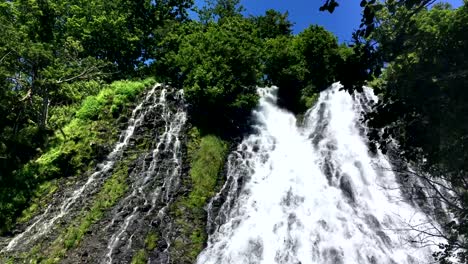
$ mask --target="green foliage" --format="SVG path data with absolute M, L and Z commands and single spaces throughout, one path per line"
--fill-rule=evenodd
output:
M 137 252 L 133 257 L 131 263 L 132 264 L 146 264 L 148 260 L 148 257 L 146 252 L 143 249 L 138 251 Z
M 301 104 L 305 106 L 306 109 L 309 109 L 313 107 L 318 100 L 319 96 L 319 93 L 315 93 L 311 91 L 308 92 L 307 89 L 303 89 L 305 90 L 302 95 L 301 98 Z
M 316 87 L 320 90 L 327 88 L 336 79 L 335 72 L 336 65 L 339 61 L 338 50 L 338 45 L 336 37 L 331 33 L 327 31 L 322 27 L 318 26 L 310 26 L 298 35 L 294 42 L 295 47 L 298 49 L 299 53 L 303 56 L 306 69 L 306 80 L 311 80 Z
M 207 238 L 207 235 L 205 231 L 206 217 L 203 207 L 210 198 L 215 194 L 221 170 L 224 164 L 227 153 L 227 144 L 219 138 L 212 135 L 200 137 L 197 129 L 193 129 L 190 133 L 191 137 L 189 145 L 193 147 L 189 150 L 191 189 L 190 193 L 185 197 L 181 197 L 172 206 L 173 215 L 177 219 L 176 224 L 180 228 L 181 232 L 180 238 L 175 241 L 171 252 L 175 262 L 182 263 L 193 263 L 203 248 Z
M 336 37 L 322 27 L 316 26 L 311 26 L 298 35 L 293 37 L 287 36 L 281 36 L 274 39 L 267 40 L 266 45 L 265 73 L 267 77 L 267 82 L 277 85 L 279 88 L 278 96 L 280 105 L 296 113 L 303 113 L 313 101 L 305 98 L 312 98 L 320 91 L 326 88 L 336 80 L 336 74 L 338 65 L 349 53 L 348 49 L 342 46 L 338 46 Z
M 94 96 L 90 96 L 92 97 L 88 97 L 84 102 L 83 105 L 76 114 L 78 118 L 83 119 L 92 119 L 90 120 L 97 118 L 99 111 L 101 107 L 107 100 L 105 98 L 101 98 L 104 100 L 98 100 L 98 98 Z
M 144 82 L 138 82 L 120 81 L 112 83 L 109 88 L 102 89 L 97 96 L 90 96 L 85 99 L 81 108 L 76 113 L 77 118 L 84 120 L 96 120 L 103 111 L 106 106 L 110 103 L 110 111 L 113 116 L 117 116 L 126 103 L 133 101 L 138 94 L 153 81 L 149 79 Z
M 55 189 L 53 180 L 63 177 L 82 174 L 105 157 L 118 137 L 118 121 L 116 117 L 129 114 L 136 98 L 145 88 L 154 83 L 153 78 L 140 82 L 134 82 L 124 81 L 116 82 L 101 90 L 98 95 L 86 98 L 82 106 L 77 111 L 76 117 L 55 132 L 55 136 L 51 138 L 51 147 L 35 160 L 31 161 L 13 174 L 15 185 L 6 185 L 0 186 L 0 223 L 1 231 L 5 232 L 13 226 L 15 220 L 33 197 L 33 202 L 21 217 L 21 221 L 27 221 L 41 208 L 45 205 L 48 198 Z M 92 97 L 100 104 L 91 112 L 89 105 Z M 77 107 L 73 107 L 68 110 L 54 112 L 53 115 L 67 114 Z M 53 120 L 66 120 L 71 118 L 64 116 L 56 116 Z
M 151 251 L 155 249 L 157 245 L 157 243 L 159 239 L 158 235 L 154 232 L 149 232 L 146 237 L 145 240 L 145 246 L 148 251 Z
M 146 61 L 153 55 L 147 50 L 160 39 L 155 38 L 154 32 L 173 21 L 183 21 L 187 19 L 187 9 L 193 4 L 193 0 L 158 1 L 142 0 L 135 1 L 123 0 L 109 2 L 98 0 L 87 1 L 79 0 L 64 1 L 52 0 L 13 0 L 0 3 L 0 111 L 5 114 L 0 117 L 0 233 L 11 227 L 11 216 L 22 208 L 12 208 L 11 201 L 16 200 L 15 204 L 21 204 L 29 199 L 37 178 L 44 178 L 34 173 L 34 165 L 25 165 L 44 153 L 47 149 L 56 147 L 56 132 L 60 132 L 64 138 L 69 136 L 63 133 L 64 126 L 69 123 L 85 97 L 96 95 L 107 81 L 138 76 Z M 97 114 L 108 115 L 99 111 L 107 100 L 98 100 L 104 98 L 97 97 L 89 99 L 79 114 L 81 119 L 99 120 Z M 116 117 L 126 108 L 126 100 L 132 96 L 125 92 L 134 92 L 116 89 L 112 103 L 110 113 Z M 56 175 L 61 173 L 51 167 L 50 173 Z M 62 163 L 68 162 L 69 157 L 63 156 Z M 96 125 L 101 128 L 107 125 L 102 122 Z M 95 129 L 89 125 L 85 125 L 83 129 Z
M 205 24 L 219 20 L 222 20 L 226 18 L 237 17 L 242 17 L 241 12 L 244 11 L 244 7 L 240 4 L 240 0 L 205 0 L 205 4 L 201 10 L 198 10 L 200 21 Z
M 447 241 L 440 246 L 441 250 L 433 255 L 442 263 L 450 263 L 450 257 L 458 258 L 461 264 L 468 260 L 468 230 L 464 227 L 468 226 L 467 212 L 468 202 L 464 196 L 468 187 L 466 180 L 468 169 L 468 126 L 468 108 L 466 104 L 468 98 L 466 73 L 468 69 L 468 36 L 468 9 L 466 4 L 462 7 L 454 11 L 447 5 L 435 5 L 431 10 L 423 8 L 418 12 L 410 16 L 411 10 L 401 7 L 393 11 L 390 6 L 378 13 L 378 17 L 381 21 L 380 27 L 376 28 L 372 36 L 379 43 L 382 56 L 391 60 L 377 84 L 381 99 L 366 117 L 370 128 L 369 135 L 373 147 L 386 151 L 390 142 L 398 142 L 398 155 L 417 165 L 423 173 L 429 173 L 430 177 L 425 176 L 421 178 L 432 181 L 442 179 L 450 184 L 450 188 L 455 196 L 453 203 L 437 190 L 438 195 L 431 198 L 443 202 L 455 218 L 454 222 L 442 221 Z M 440 212 L 436 212 L 435 218 L 442 219 Z
M 280 87 L 279 97 L 281 105 L 297 113 L 306 111 L 306 100 L 300 98 L 310 97 L 335 81 L 337 64 L 347 56 L 349 49 L 338 45 L 335 37 L 321 27 L 312 26 L 297 36 L 291 36 L 291 23 L 287 17 L 287 13 L 283 14 L 269 9 L 264 16 L 245 18 L 236 10 L 239 1 L 215 1 L 207 6 L 207 10 L 212 13 L 206 21 L 202 19 L 202 23 L 172 23 L 163 31 L 157 32 L 165 36 L 155 47 L 155 53 L 162 57 L 153 66 L 158 73 L 162 73 L 175 85 L 184 88 L 190 107 L 192 122 L 206 133 L 212 133 L 227 138 L 238 135 L 248 129 L 250 113 L 257 103 L 256 85 L 263 83 L 274 84 Z M 211 120 L 217 120 L 218 126 L 212 126 Z M 317 87 L 312 90 L 305 87 Z
M 468 15 L 467 2 L 457 10 L 452 10 L 448 4 L 437 4 L 430 9 L 426 8 L 434 1 L 418 0 L 390 1 L 383 2 L 362 0 L 360 4 L 363 10 L 360 28 L 353 34 L 354 44 L 353 53 L 348 56 L 338 70 L 339 78 L 345 89 L 351 92 L 356 91 L 362 92 L 362 86 L 380 76 L 380 80 L 374 81 L 375 91 L 380 93 L 380 100 L 365 117 L 370 127 L 368 135 L 374 149 L 378 147 L 385 152 L 390 142 L 395 142 L 399 146 L 398 154 L 419 168 L 419 178 L 428 183 L 430 189 L 436 193 L 431 199 L 444 205 L 455 219 L 447 221 L 443 212 L 434 212 L 434 219 L 440 219 L 443 229 L 442 233 L 438 232 L 432 236 L 438 237 L 442 236 L 446 241 L 439 245 L 440 250 L 432 255 L 441 263 L 466 263 L 468 259 L 468 220 L 467 179 L 468 167 L 467 114 L 466 102 L 468 98 L 466 75 L 468 67 L 467 61 L 468 41 L 467 35 Z M 453 196 L 444 194 L 432 184 L 440 180 L 446 182 Z M 320 10 L 332 12 L 338 5 L 337 0 L 326 0 Z
M 260 38 L 264 39 L 275 38 L 281 36 L 287 36 L 291 35 L 293 23 L 288 20 L 288 11 L 283 14 L 273 9 L 270 9 L 265 12 L 265 15 L 261 16 L 253 17 L 251 19 L 256 26 L 258 30 L 258 34 Z
M 115 204 L 122 195 L 126 192 L 127 188 L 126 180 L 128 175 L 128 166 L 124 163 L 120 163 L 120 165 L 116 167 L 112 176 L 107 180 L 105 182 L 101 190 L 96 195 L 93 200 L 93 203 L 88 211 L 83 210 L 80 216 L 69 226 L 65 230 L 50 246 L 44 256 L 43 263 L 58 263 L 68 250 L 77 246 L 83 238 L 86 233 L 92 225 L 102 218 L 104 212 Z
M 19 223 L 25 223 L 31 219 L 37 213 L 40 208 L 45 208 L 46 204 L 51 198 L 52 194 L 58 189 L 57 180 L 50 180 L 52 181 L 47 181 L 39 185 L 32 196 L 33 197 L 31 201 L 30 206 L 23 211 L 20 217 L 17 221 Z
M 181 42 L 180 48 L 175 58 L 175 63 L 179 66 L 183 76 L 183 84 L 187 99 L 191 104 L 192 117 L 196 125 L 208 130 L 223 135 L 244 129 L 246 118 L 257 103 L 258 97 L 255 86 L 259 79 L 261 66 L 260 61 L 259 39 L 255 37 L 255 29 L 252 23 L 240 18 L 233 17 L 224 19 L 220 24 L 209 23 L 203 31 L 199 31 L 186 35 Z M 217 120 L 219 126 L 213 127 L 210 120 Z

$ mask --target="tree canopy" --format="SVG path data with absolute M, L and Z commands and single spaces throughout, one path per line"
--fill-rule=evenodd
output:
M 82 171 L 101 152 L 77 141 L 91 143 L 84 137 L 99 134 L 87 132 L 69 139 L 67 128 L 73 119 L 85 120 L 87 129 L 101 118 L 116 119 L 124 109 L 120 87 L 106 93 L 106 100 L 113 102 L 108 113 L 93 113 L 92 109 L 104 109 L 104 95 L 98 96 L 111 81 L 151 76 L 184 90 L 190 111 L 190 121 L 205 134 L 214 134 L 225 139 L 240 138 L 249 128 L 250 114 L 259 99 L 255 88 L 260 85 L 278 85 L 279 105 L 297 114 L 303 113 L 314 104 L 318 93 L 336 81 L 340 81 L 348 92 L 361 92 L 363 85 L 372 84 L 380 99 L 363 119 L 369 126 L 368 136 L 373 149 L 385 151 L 394 143 L 398 146 L 398 154 L 427 176 L 426 180 L 444 180 L 454 195 L 448 199 L 448 208 L 455 218 L 443 223 L 447 243 L 441 245 L 441 252 L 434 254 L 444 264 L 454 256 L 462 262 L 467 262 L 468 210 L 468 136 L 467 80 L 468 68 L 468 16 L 467 3 L 456 10 L 445 4 L 434 5 L 432 0 L 375 1 L 361 0 L 362 18 L 360 27 L 354 32 L 351 46 L 339 45 L 336 37 L 321 26 L 312 25 L 295 36 L 287 13 L 270 10 L 259 16 L 246 16 L 239 0 L 210 0 L 198 11 L 198 19 L 193 19 L 188 15 L 194 0 L 120 0 L 108 2 L 101 0 L 14 0 L 0 2 L 0 111 L 5 114 L 0 116 L 0 232 L 10 230 L 16 218 L 32 197 L 33 192 L 45 179 L 70 176 L 66 173 Z M 30 164 L 48 150 L 60 148 L 68 167 L 54 159 L 48 164 L 53 168 L 46 173 Z M 331 12 L 340 5 L 337 0 L 326 0 L 320 10 Z M 71 162 L 75 147 L 88 150 L 86 155 Z M 142 88 L 138 85 L 130 89 L 132 99 Z

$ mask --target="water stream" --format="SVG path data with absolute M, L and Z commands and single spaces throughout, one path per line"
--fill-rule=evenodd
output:
M 123 153 L 134 133 L 135 129 L 143 120 L 148 112 L 148 109 L 143 109 L 143 106 L 152 100 L 155 95 L 155 91 L 162 85 L 156 84 L 147 94 L 144 100 L 133 110 L 126 129 L 122 132 L 118 141 L 111 152 L 104 161 L 96 166 L 96 171 L 90 175 L 86 182 L 77 186 L 75 190 L 64 194 L 68 195 L 61 201 L 57 207 L 49 205 L 43 213 L 35 217 L 34 222 L 30 225 L 21 233 L 15 236 L 1 252 L 14 251 L 28 249 L 39 239 L 49 234 L 53 229 L 54 224 L 65 216 L 76 209 L 77 201 L 86 198 L 88 191 L 97 190 L 114 166 L 116 161 L 120 159 Z
M 145 223 L 144 219 L 152 216 L 153 211 L 158 210 L 156 217 L 161 217 L 165 215 L 167 206 L 173 201 L 173 191 L 180 187 L 182 159 L 181 152 L 181 132 L 186 122 L 187 118 L 183 102 L 183 90 L 178 91 L 175 95 L 178 106 L 175 111 L 171 110 L 166 101 L 166 91 L 164 88 L 158 100 L 154 102 L 149 106 L 148 111 L 152 111 L 161 116 L 162 123 L 157 125 L 162 128 L 160 133 L 156 133 L 156 138 L 152 139 L 155 143 L 154 148 L 144 159 L 144 164 L 141 169 L 131 173 L 131 192 L 119 202 L 116 208 L 114 208 L 115 213 L 110 223 L 105 229 L 111 230 L 111 235 L 107 247 L 107 252 L 105 258 L 105 263 L 118 263 L 119 258 L 115 258 L 114 254 L 124 254 L 131 249 L 133 238 L 136 233 L 142 229 L 148 229 Z
M 297 126 L 297 120 L 293 115 L 276 106 L 276 88 L 259 88 L 261 96 L 259 107 L 254 113 L 257 124 L 257 133 L 246 138 L 229 157 L 227 180 L 222 190 L 208 206 L 209 217 L 208 228 L 212 233 L 209 237 L 208 246 L 198 257 L 198 264 L 248 263 L 335 264 L 374 264 L 379 263 L 390 264 L 431 263 L 431 249 L 413 241 L 421 238 L 419 233 L 404 227 L 429 225 L 432 221 L 418 208 L 413 207 L 404 197 L 397 179 L 386 156 L 369 152 L 365 136 L 366 129 L 359 120 L 361 112 L 365 111 L 371 101 L 377 99 L 368 87 L 362 94 L 351 95 L 339 90 L 339 83 L 322 92 L 316 106 L 306 113 L 303 125 Z

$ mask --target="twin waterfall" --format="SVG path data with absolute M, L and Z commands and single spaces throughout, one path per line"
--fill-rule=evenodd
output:
M 209 225 L 214 233 L 210 235 L 207 248 L 198 257 L 198 264 L 236 263 L 347 264 L 399 264 L 430 263 L 430 253 L 427 248 L 418 248 L 418 244 L 410 243 L 419 235 L 408 227 L 428 223 L 424 215 L 404 200 L 395 175 L 391 172 L 389 163 L 382 154 L 370 155 L 366 144 L 365 129 L 359 122 L 360 114 L 371 100 L 376 100 L 371 89 L 366 88 L 364 93 L 351 96 L 335 84 L 329 89 L 322 92 L 316 106 L 306 113 L 303 127 L 297 128 L 295 116 L 275 106 L 275 89 L 260 89 L 261 99 L 258 110 L 254 112 L 258 133 L 247 138 L 229 158 L 227 181 L 222 192 L 226 196 L 219 209 L 213 211 L 213 203 L 218 203 L 219 195 L 210 204 Z
M 360 122 L 361 112 L 368 111 L 369 104 L 377 99 L 369 88 L 365 88 L 363 93 L 351 95 L 339 90 L 340 84 L 335 84 L 321 94 L 315 106 L 306 113 L 300 125 L 294 116 L 276 105 L 276 88 L 258 88 L 261 98 L 258 106 L 253 113 L 255 133 L 249 136 L 229 155 L 225 169 L 226 183 L 206 207 L 208 240 L 206 247 L 197 258 L 197 264 L 261 264 L 396 264 L 431 263 L 431 247 L 424 247 L 413 241 L 425 239 L 413 229 L 435 222 L 425 216 L 421 209 L 410 202 L 401 187 L 402 182 L 392 171 L 392 164 L 385 155 L 370 153 L 365 135 L 366 127 Z M 128 191 L 82 240 L 79 248 L 64 257 L 63 263 L 80 263 L 90 259 L 95 263 L 130 263 L 132 255 L 139 249 L 134 244 L 144 245 L 143 240 L 149 229 L 156 230 L 171 229 L 166 211 L 179 194 L 178 189 L 184 179 L 183 164 L 187 114 L 181 91 L 168 91 L 162 86 L 155 86 L 135 109 L 121 138 L 105 161 L 97 166 L 96 171 L 83 181 L 67 189 L 64 196 L 59 196 L 23 230 L 15 235 L 0 252 L 23 252 L 40 243 L 44 249 L 58 236 L 61 228 L 76 218 L 115 170 L 116 164 L 131 154 L 138 140 L 142 141 L 141 135 L 145 133 L 152 143 L 150 148 L 138 158 L 135 165 L 128 172 Z M 165 240 L 165 249 L 150 256 L 147 263 L 172 263 L 169 252 L 173 238 L 168 235 L 157 238 Z

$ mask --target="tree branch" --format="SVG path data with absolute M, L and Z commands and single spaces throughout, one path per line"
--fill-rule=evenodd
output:
M 97 66 L 92 66 L 85 69 L 79 74 L 75 76 L 64 79 L 60 78 L 55 82 L 58 84 L 69 82 L 78 79 L 85 79 L 95 75 L 103 74 L 102 73 Z
M 0 60 L 0 65 L 6 57 L 10 54 L 11 54 L 12 51 L 7 52 L 3 57 L 2 55 L 2 58 Z

